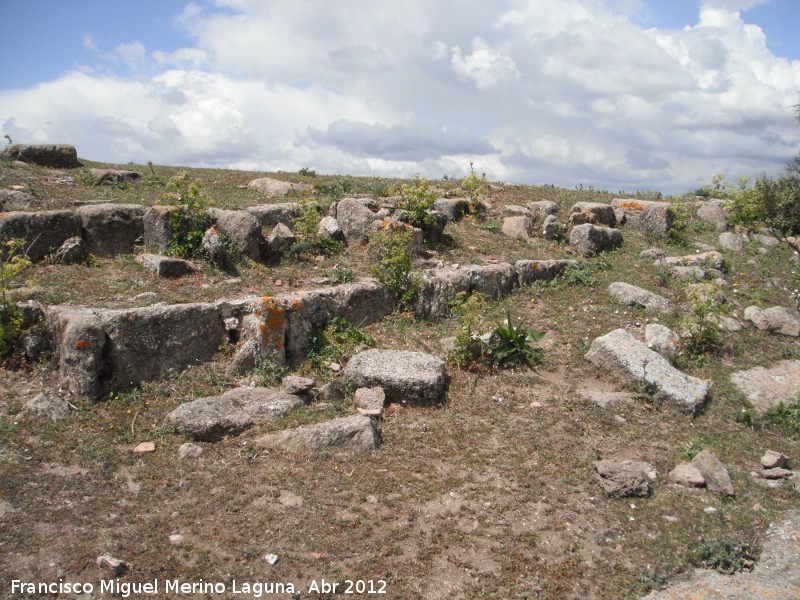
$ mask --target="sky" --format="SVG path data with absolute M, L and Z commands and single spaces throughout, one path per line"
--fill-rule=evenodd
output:
M 231 168 L 264 171 L 315 169 L 318 173 L 408 177 L 417 173 L 430 179 L 468 175 L 471 163 L 492 181 L 634 191 L 688 192 L 709 183 L 716 172 L 732 179 L 779 173 L 786 160 L 800 152 L 800 130 L 792 108 L 800 99 L 800 0 L 407 0 L 400 2 L 284 0 L 0 0 L 0 51 L 5 58 L 0 84 L 0 135 L 9 135 L 15 143 L 73 143 L 82 158 L 107 162 Z

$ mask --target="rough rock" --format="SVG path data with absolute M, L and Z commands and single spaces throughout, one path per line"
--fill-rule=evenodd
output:
M 331 421 L 282 431 L 257 438 L 254 442 L 257 446 L 280 449 L 298 453 L 309 453 L 321 450 L 331 449 L 352 452 L 368 452 L 377 448 L 380 443 L 380 435 L 375 420 L 368 416 L 358 415 L 338 418 Z
M 317 228 L 317 234 L 322 238 L 324 238 L 344 242 L 345 238 L 344 233 L 339 225 L 338 221 L 332 217 L 328 216 L 324 216 L 320 221 Z
M 7 241 L 17 237 L 25 240 L 24 251 L 30 260 L 34 262 L 40 261 L 46 257 L 54 250 L 58 248 L 68 239 L 74 237 L 81 237 L 81 219 L 77 214 L 71 211 L 60 211 L 22 212 L 0 213 L 0 241 Z
M 586 223 L 573 227 L 570 233 L 569 244 L 573 247 L 581 254 L 585 256 L 590 256 L 602 252 L 615 249 L 621 245 L 623 241 L 623 236 L 618 230 L 607 227 L 602 227 Z
M 199 445 L 191 442 L 187 442 L 180 445 L 178 449 L 178 455 L 180 459 L 197 458 L 203 454 L 203 448 Z
M 63 144 L 45 144 L 39 145 L 9 144 L 0 153 L 0 159 L 8 161 L 21 161 L 27 163 L 32 163 L 44 167 L 70 169 L 80 167 L 82 163 L 78 162 L 77 152 L 74 146 Z
M 612 206 L 608 204 L 597 202 L 577 202 L 570 208 L 570 224 L 574 225 L 587 224 L 592 224 L 603 225 L 607 227 L 616 227 L 616 217 Z
M 88 253 L 86 244 L 81 237 L 76 236 L 68 239 L 63 242 L 56 252 L 54 258 L 56 263 L 66 265 L 81 264 L 87 257 Z
M 368 231 L 372 232 L 377 231 L 383 231 L 391 233 L 404 233 L 409 234 L 407 246 L 408 253 L 413 256 L 421 253 L 424 234 L 422 230 L 407 223 L 397 220 L 389 218 L 379 218 L 374 220 L 369 224 Z
M 307 393 L 314 388 L 315 384 L 314 380 L 312 379 L 295 375 L 289 375 L 282 378 L 281 384 L 283 388 L 287 393 L 300 396 Z
M 309 184 L 288 182 L 269 178 L 258 178 L 249 182 L 247 187 L 257 191 L 269 197 L 284 196 L 292 192 L 300 192 L 313 191 L 313 186 Z
M 106 183 L 133 183 L 144 177 L 142 173 L 137 171 L 114 169 L 105 169 L 91 168 L 89 172 L 93 180 L 94 185 L 100 185 Z
M 137 262 L 144 266 L 146 269 L 158 277 L 169 278 L 177 278 L 192 274 L 196 271 L 195 267 L 189 262 L 182 259 L 147 253 L 136 256 Z
M 172 232 L 170 221 L 172 214 L 182 210 L 177 206 L 165 206 L 157 205 L 148 208 L 143 215 L 143 221 L 145 245 L 147 250 L 155 253 L 162 254 L 166 252 L 171 242 Z
M 644 250 L 638 255 L 642 258 L 657 260 L 661 259 L 666 257 L 666 253 L 664 250 L 657 248 L 652 248 Z
M 355 390 L 354 401 L 355 405 L 360 414 L 371 416 L 378 416 L 383 412 L 385 403 L 385 393 L 382 387 L 378 386 L 369 388 L 359 388 Z
M 552 215 L 555 216 L 558 212 L 559 208 L 557 203 L 549 200 L 542 200 L 528 203 L 527 208 L 533 216 L 539 220 L 543 220 L 548 216 Z
M 673 226 L 674 218 L 674 212 L 670 203 L 635 199 L 612 199 L 611 206 L 618 210 L 622 210 L 626 225 L 644 231 L 652 235 L 659 236 L 665 236 Z
M 434 202 L 433 208 L 446 216 L 449 221 L 460 221 L 469 211 L 469 205 L 468 201 L 462 198 L 442 198 Z
M 657 476 L 655 468 L 650 464 L 646 462 L 630 460 L 613 460 L 608 459 L 595 462 L 594 467 L 600 479 L 601 486 L 609 496 L 618 498 L 629 497 L 645 497 L 650 495 L 651 489 L 651 482 L 655 480 Z
M 702 221 L 711 224 L 719 231 L 725 231 L 728 227 L 728 212 L 723 206 L 722 201 L 707 201 L 699 204 L 697 211 L 697 218 Z
M 62 420 L 68 417 L 70 413 L 70 408 L 67 400 L 48 392 L 42 392 L 25 402 L 23 409 L 19 416 L 22 418 L 45 417 L 55 422 Z
M 17 211 L 29 211 L 40 207 L 42 203 L 33 195 L 20 190 L 10 189 L 0 189 L 0 212 Z
M 206 230 L 201 241 L 201 246 L 211 262 L 224 269 L 229 268 L 231 264 L 231 259 L 220 234 L 216 227 L 212 226 Z
M 359 199 L 349 198 L 345 198 L 338 202 L 336 208 L 336 219 L 346 239 L 349 244 L 360 244 L 366 241 L 367 233 L 371 230 L 372 224 L 378 217 L 375 213 L 366 206 Z
M 217 229 L 228 237 L 241 255 L 256 261 L 260 260 L 262 251 L 261 227 L 257 219 L 249 211 L 239 210 L 225 210 L 217 208 L 211 208 L 207 211 L 215 221 Z
M 790 403 L 800 392 L 800 360 L 785 360 L 777 363 L 772 368 L 757 367 L 747 370 L 733 373 L 730 377 L 732 383 L 746 395 L 747 399 L 759 413 L 763 414 L 783 403 Z
M 719 235 L 718 242 L 723 249 L 735 252 L 739 252 L 743 250 L 744 244 L 744 239 L 742 235 L 731 232 L 724 232 Z
M 277 253 L 282 253 L 296 242 L 296 237 L 292 231 L 287 226 L 282 223 L 278 223 L 272 230 L 267 237 L 266 242 L 270 252 Z
M 525 207 L 517 205 L 510 204 L 508 205 L 504 205 L 501 210 L 501 214 L 505 217 L 522 216 L 531 217 L 530 211 Z
M 78 396 L 92 400 L 96 399 L 100 392 L 100 376 L 105 370 L 103 355 L 106 344 L 106 338 L 101 319 L 93 311 L 68 307 L 50 307 L 46 312 L 48 327 L 54 337 L 55 360 L 58 365 L 61 380 L 70 391 Z
M 542 234 L 545 239 L 550 240 L 556 239 L 563 235 L 563 228 L 555 215 L 547 215 L 544 219 L 542 226 Z
M 577 261 L 571 260 L 550 260 L 520 260 L 515 263 L 514 268 L 517 275 L 517 285 L 522 286 L 529 285 L 535 281 L 541 280 L 550 281 L 561 275 L 570 267 L 575 265 Z
M 657 399 L 661 399 L 684 412 L 693 413 L 703 406 L 708 396 L 709 382 L 685 374 L 671 366 L 667 360 L 655 351 L 650 349 L 643 343 L 635 339 L 623 329 L 617 329 L 594 340 L 585 358 L 592 363 L 609 369 L 617 374 L 630 380 L 644 383 L 653 393 Z
M 387 402 L 410 404 L 433 404 L 443 401 L 447 382 L 447 378 L 444 361 L 436 357 L 420 352 L 396 350 L 382 350 L 372 349 L 354 355 L 344 369 L 345 379 L 357 387 L 382 387 L 385 393 Z
M 586 400 L 594 403 L 602 408 L 607 408 L 622 404 L 626 404 L 632 402 L 632 394 L 629 392 L 609 392 L 600 390 L 584 389 L 579 389 L 578 394 Z
M 144 234 L 144 224 L 143 219 L 146 209 L 143 205 L 104 203 L 103 204 L 89 205 L 78 208 L 76 212 L 81 219 L 83 236 L 89 252 L 97 256 L 109 258 L 120 254 L 133 252 L 134 242 Z
M 645 341 L 648 346 L 669 360 L 677 355 L 680 341 L 679 335 L 667 327 L 657 323 L 651 323 L 646 325 L 645 330 Z
M 773 467 L 775 468 L 762 469 L 759 475 L 765 479 L 771 480 L 775 480 L 786 479 L 794 477 L 795 473 L 791 470 L 779 467 Z
M 789 464 L 788 457 L 782 453 L 770 450 L 767 450 L 760 460 L 761 465 L 764 469 L 783 468 L 788 468 Z
M 704 487 L 706 484 L 705 479 L 701 471 L 696 467 L 688 463 L 680 463 L 669 473 L 668 480 L 672 483 L 688 487 Z
M 753 237 L 760 244 L 765 247 L 774 247 L 780 245 L 780 240 L 770 235 L 758 234 L 754 234 Z
M 613 282 L 608 287 L 609 293 L 618 301 L 629 306 L 639 306 L 643 308 L 648 312 L 669 312 L 672 308 L 671 303 L 664 297 L 649 291 L 624 282 Z
M 279 203 L 259 205 L 245 209 L 256 218 L 261 228 L 270 228 L 275 227 L 278 223 L 282 223 L 287 226 L 291 225 L 294 219 L 300 216 L 300 211 L 299 204 L 295 202 L 289 203 Z
M 503 219 L 501 232 L 507 237 L 527 241 L 531 239 L 533 227 L 533 219 L 529 216 L 526 215 L 522 216 L 511 216 Z
M 216 441 L 225 437 L 236 436 L 258 423 L 280 418 L 303 405 L 303 400 L 294 395 L 270 388 L 237 388 L 226 392 L 221 396 L 206 397 L 182 404 L 165 416 L 165 424 L 174 426 L 178 433 L 186 434 L 196 441 Z
M 683 256 L 673 257 L 667 257 L 657 262 L 669 266 L 699 266 L 723 272 L 726 270 L 726 262 L 724 257 L 721 253 L 714 251 L 710 251 Z
M 792 337 L 796 337 L 800 336 L 800 312 L 793 308 L 776 306 L 765 309 L 762 309 L 756 306 L 750 306 L 745 309 L 744 314 L 744 318 L 754 324 L 758 329 Z
M 735 495 L 732 483 L 727 470 L 717 457 L 708 450 L 704 449 L 693 458 L 691 465 L 698 469 L 702 474 L 708 489 L 714 492 L 721 493 L 731 496 Z

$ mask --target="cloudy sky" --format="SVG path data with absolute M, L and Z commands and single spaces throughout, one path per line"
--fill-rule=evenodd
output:
M 686 192 L 709 182 L 716 171 L 732 178 L 778 172 L 786 159 L 800 151 L 800 129 L 791 116 L 800 91 L 800 0 L 407 0 L 401 3 L 370 0 L 138 0 L 134 2 L 99 0 L 0 0 L 4 64 L 0 87 L 0 132 L 21 143 L 72 143 L 81 157 L 93 160 L 294 171 L 306 166 L 322 173 L 402 176 L 464 176 L 471 161 L 493 181 L 594 187 L 608 190 Z

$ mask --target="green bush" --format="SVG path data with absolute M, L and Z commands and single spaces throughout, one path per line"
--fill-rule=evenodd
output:
M 788 403 L 781 403 L 776 407 L 769 410 L 764 416 L 764 420 L 782 429 L 788 433 L 796 435 L 800 434 L 800 394 Z
M 707 355 L 719 353 L 724 344 L 724 340 L 719 323 L 726 310 L 725 306 L 719 302 L 718 297 L 720 293 L 719 287 L 713 284 L 696 284 L 687 291 L 687 297 L 690 307 L 690 312 L 683 320 L 683 325 L 687 333 L 682 339 L 682 346 L 680 354 L 685 358 L 694 359 Z
M 402 198 L 398 203 L 398 208 L 409 213 L 409 223 L 414 226 L 426 231 L 435 223 L 435 217 L 428 212 L 439 197 L 438 192 L 430 188 L 428 181 L 417 174 L 412 178 L 411 183 L 402 185 L 401 190 Z
M 320 200 L 314 197 L 303 197 L 297 201 L 299 213 L 293 220 L 293 230 L 299 241 L 289 251 L 289 255 L 297 255 L 308 252 L 327 256 L 331 256 L 341 251 L 343 247 L 343 242 L 320 236 L 317 232 L 322 213 L 326 207 Z
M 409 306 L 414 300 L 419 290 L 420 280 L 412 271 L 413 257 L 409 249 L 412 237 L 412 232 L 389 229 L 372 232 L 368 234 L 370 255 L 376 263 L 372 265 L 372 273 L 378 280 L 387 285 L 393 295 L 402 306 Z
M 480 323 L 480 313 L 486 306 L 485 295 L 479 292 L 459 292 L 451 304 L 452 311 L 458 318 L 454 347 L 449 354 L 448 358 L 454 364 L 460 367 L 464 367 L 473 362 L 480 360 L 486 352 L 483 342 L 474 335 Z
M 360 344 L 371 348 L 375 343 L 373 338 L 357 329 L 344 317 L 333 317 L 325 328 L 314 333 L 311 338 L 307 357 L 310 364 L 315 371 L 323 370 L 325 362 L 340 362 L 344 356 L 350 356 Z
M 507 313 L 506 320 L 498 325 L 491 333 L 488 345 L 490 359 L 493 365 L 508 368 L 540 364 L 543 359 L 541 351 L 533 348 L 530 344 L 542 339 L 546 333 L 537 331 L 529 332 L 525 325 L 525 321 L 523 317 L 514 325 L 511 314 Z
M 745 540 L 724 535 L 718 537 L 702 540 L 697 550 L 696 557 L 693 561 L 697 566 L 716 570 L 723 573 L 731 574 L 737 571 L 752 569 L 756 557 L 752 545 Z
M 489 192 L 489 187 L 484 173 L 479 176 L 475 172 L 473 163 L 470 161 L 470 175 L 462 180 L 460 186 L 463 191 L 467 194 L 469 210 L 470 214 L 475 215 L 480 215 L 482 210 L 482 206 L 480 202 L 481 197 Z
M 0 356 L 5 356 L 12 348 L 23 322 L 21 313 L 13 301 L 10 292 L 10 285 L 12 280 L 33 265 L 23 251 L 26 240 L 15 238 L 0 243 L 0 292 L 1 296 L 0 313 Z
M 187 172 L 183 171 L 170 179 L 167 185 L 168 193 L 163 197 L 168 204 L 180 207 L 177 211 L 170 214 L 171 239 L 168 246 L 168 253 L 182 258 L 208 258 L 202 246 L 202 240 L 206 230 L 214 224 L 212 217 L 208 214 L 207 209 L 210 203 L 210 199 L 203 189 L 202 181 L 198 180 L 191 181 Z

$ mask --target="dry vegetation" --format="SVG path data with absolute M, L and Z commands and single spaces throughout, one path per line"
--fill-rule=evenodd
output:
M 703 413 L 693 419 L 652 402 L 635 389 L 636 403 L 603 409 L 579 397 L 579 388 L 626 389 L 582 359 L 592 339 L 618 327 L 641 331 L 650 316 L 615 303 L 605 290 L 611 281 L 627 281 L 665 295 L 680 308 L 660 321 L 678 329 L 687 306 L 682 283 L 661 274 L 640 252 L 655 245 L 677 255 L 694 251 L 626 229 L 623 248 L 588 261 L 570 280 L 523 289 L 500 301 L 490 302 L 481 316 L 488 329 L 509 311 L 543 332 L 544 364 L 534 369 L 449 369 L 452 377 L 446 402 L 438 408 L 391 408 L 381 423 L 383 446 L 367 457 L 328 453 L 304 457 L 254 449 L 249 440 L 265 428 L 204 447 L 201 458 L 181 461 L 176 450 L 186 440 L 161 427 L 164 415 L 186 400 L 214 394 L 241 383 L 225 374 L 226 353 L 217 362 L 130 390 L 120 390 L 98 404 L 77 403 L 71 418 L 60 422 L 16 419 L 23 402 L 40 392 L 60 387 L 52 364 L 7 364 L 0 372 L 0 592 L 6 598 L 11 578 L 33 581 L 95 581 L 109 576 L 94 561 L 106 552 L 131 564 L 124 581 L 179 580 L 236 581 L 292 582 L 304 593 L 310 581 L 385 580 L 388 598 L 634 598 L 693 568 L 701 542 L 721 536 L 757 544 L 767 525 L 782 511 L 799 505 L 791 485 L 777 491 L 760 486 L 749 475 L 766 449 L 779 450 L 800 464 L 800 437 L 754 416 L 727 377 L 733 371 L 800 356 L 799 341 L 747 328 L 727 338 L 719 355 L 685 359 L 682 369 L 713 381 L 712 399 Z M 272 266 L 245 264 L 235 278 L 208 267 L 200 274 L 175 281 L 154 281 L 130 255 L 69 267 L 42 263 L 27 272 L 26 292 L 43 303 L 117 307 L 267 295 L 291 288 L 311 288 L 337 264 L 368 274 L 366 252 L 348 249 L 329 258 L 287 260 Z M 558 201 L 562 217 L 576 200 L 611 200 L 607 192 L 498 184 L 488 195 L 493 209 L 487 221 L 467 220 L 447 226 L 451 241 L 429 251 L 432 258 L 462 264 L 537 258 L 572 258 L 568 246 L 538 240 L 530 245 L 510 241 L 498 232 L 500 206 L 544 199 Z M 788 249 L 780 245 L 760 254 L 754 246 L 727 256 L 731 264 L 727 296 L 735 313 L 752 304 L 788 306 L 799 268 Z M 125 187 L 58 184 L 67 173 L 1 166 L 0 187 L 23 185 L 54 209 L 89 199 L 154 204 L 163 196 L 164 188 L 145 182 Z M 651 497 L 631 501 L 607 498 L 593 477 L 592 463 L 602 456 L 647 460 L 658 468 L 659 480 Z M 454 335 L 456 319 L 430 324 L 399 312 L 365 329 L 379 347 L 419 350 L 442 355 L 441 338 Z M 692 448 L 711 447 L 729 469 L 737 493 L 734 499 L 665 484 L 666 475 Z M 264 203 L 256 192 L 242 188 L 256 173 L 194 169 L 217 206 L 232 208 Z M 400 181 L 278 173 L 275 177 L 327 186 L 328 193 L 383 195 L 394 193 Z M 326 419 L 353 411 L 349 405 L 312 406 L 273 428 Z M 717 233 L 699 222 L 689 222 L 688 240 L 714 244 Z M 301 364 L 300 371 L 322 383 L 336 375 Z M 132 454 L 134 444 L 155 440 L 155 454 Z M 167 178 L 179 169 L 155 167 L 158 177 Z M 182 545 L 170 544 L 169 535 L 184 535 Z M 441 181 L 441 189 L 456 188 L 458 181 Z M 279 556 L 275 565 L 264 560 L 269 552 Z

